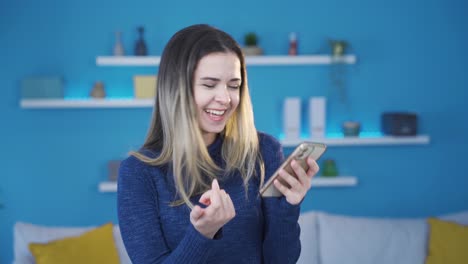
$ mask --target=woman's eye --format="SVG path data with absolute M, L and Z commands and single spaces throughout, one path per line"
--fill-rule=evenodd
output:
M 235 85 L 233 86 L 228 86 L 229 88 L 234 89 L 239 89 L 240 87 L 240 85 Z
M 201 84 L 204 86 L 210 88 L 214 88 L 215 86 L 216 85 L 206 84 Z

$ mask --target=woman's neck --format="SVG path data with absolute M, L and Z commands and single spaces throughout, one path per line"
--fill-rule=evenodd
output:
M 206 146 L 208 146 L 212 144 L 215 140 L 218 134 L 214 133 L 206 133 L 202 135 L 204 141 Z

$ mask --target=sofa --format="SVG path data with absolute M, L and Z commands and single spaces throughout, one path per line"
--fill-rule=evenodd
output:
M 300 216 L 302 252 L 298 264 L 305 264 L 387 264 L 424 264 L 426 259 L 429 235 L 429 226 L 426 218 L 400 219 L 388 218 L 355 217 L 312 211 L 303 213 Z M 77 236 L 95 228 L 93 227 L 50 227 L 21 222 L 17 222 L 14 227 L 14 264 L 29 264 L 35 263 L 32 255 L 28 248 L 29 243 L 36 242 L 43 243 L 67 237 Z M 121 264 L 132 264 L 123 245 L 118 226 L 114 225 L 112 231 L 113 237 Z M 462 225 L 468 225 L 468 210 L 456 213 L 442 216 L 438 219 L 457 222 Z
M 410 219 L 394 218 L 353 217 L 322 212 L 305 212 L 300 217 L 302 251 L 298 264 L 314 263 L 321 264 L 396 264 L 421 264 L 425 263 L 428 250 L 429 233 L 430 227 L 426 218 L 414 218 Z M 444 215 L 436 218 L 446 221 L 452 221 L 461 225 L 468 225 L 468 210 L 456 213 Z M 468 227 L 463 229 L 464 241 L 468 241 Z M 468 242 L 464 244 L 468 252 Z M 468 258 L 461 262 L 468 263 Z
M 83 227 L 54 227 L 31 224 L 32 223 L 17 222 L 14 226 L 14 260 L 13 264 L 34 264 L 35 262 L 32 254 L 29 249 L 29 243 L 46 243 L 52 241 L 69 237 L 76 237 L 96 228 L 95 226 Z M 114 243 L 118 253 L 118 257 L 121 264 L 132 264 L 127 254 L 120 233 L 120 228 L 115 224 L 112 228 L 112 232 Z

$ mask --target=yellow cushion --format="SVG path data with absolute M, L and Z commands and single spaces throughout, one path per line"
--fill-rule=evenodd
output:
M 444 221 L 433 218 L 429 218 L 428 221 L 430 226 L 428 255 L 426 260 L 426 264 L 464 264 L 468 263 L 468 226 L 463 226 L 453 222 Z
M 30 243 L 29 248 L 36 261 L 36 264 L 61 264 L 65 263 L 70 264 L 81 264 L 85 263 L 90 264 L 101 264 L 105 263 L 114 264 L 119 264 L 119 256 L 113 239 L 112 222 L 86 232 L 79 236 L 66 238 L 59 240 L 52 241 L 48 243 Z

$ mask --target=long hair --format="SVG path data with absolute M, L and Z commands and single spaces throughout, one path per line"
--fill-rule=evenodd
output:
M 192 208 L 191 197 L 202 193 L 210 188 L 211 181 L 219 175 L 239 171 L 243 179 L 244 187 L 247 193 L 249 180 L 254 176 L 260 177 L 260 185 L 264 180 L 264 166 L 259 149 L 259 140 L 255 126 L 252 105 L 248 87 L 245 60 L 239 45 L 230 35 L 209 25 L 200 24 L 187 27 L 179 31 L 170 39 L 163 52 L 160 63 L 157 82 L 157 91 L 151 124 L 142 149 L 156 150 L 159 154 L 153 158 L 145 155 L 141 152 L 130 152 L 133 156 L 150 165 L 161 165 L 168 164 L 172 170 L 178 198 L 171 204 L 176 205 L 185 204 Z M 241 65 L 240 101 L 238 107 L 228 121 L 223 132 L 224 136 L 221 153 L 225 163 L 225 168 L 221 168 L 212 160 L 202 137 L 202 133 L 199 127 L 193 89 L 194 75 L 199 61 L 205 56 L 215 52 L 234 53 L 239 58 Z M 260 171 L 260 175 L 256 175 L 256 168 Z

